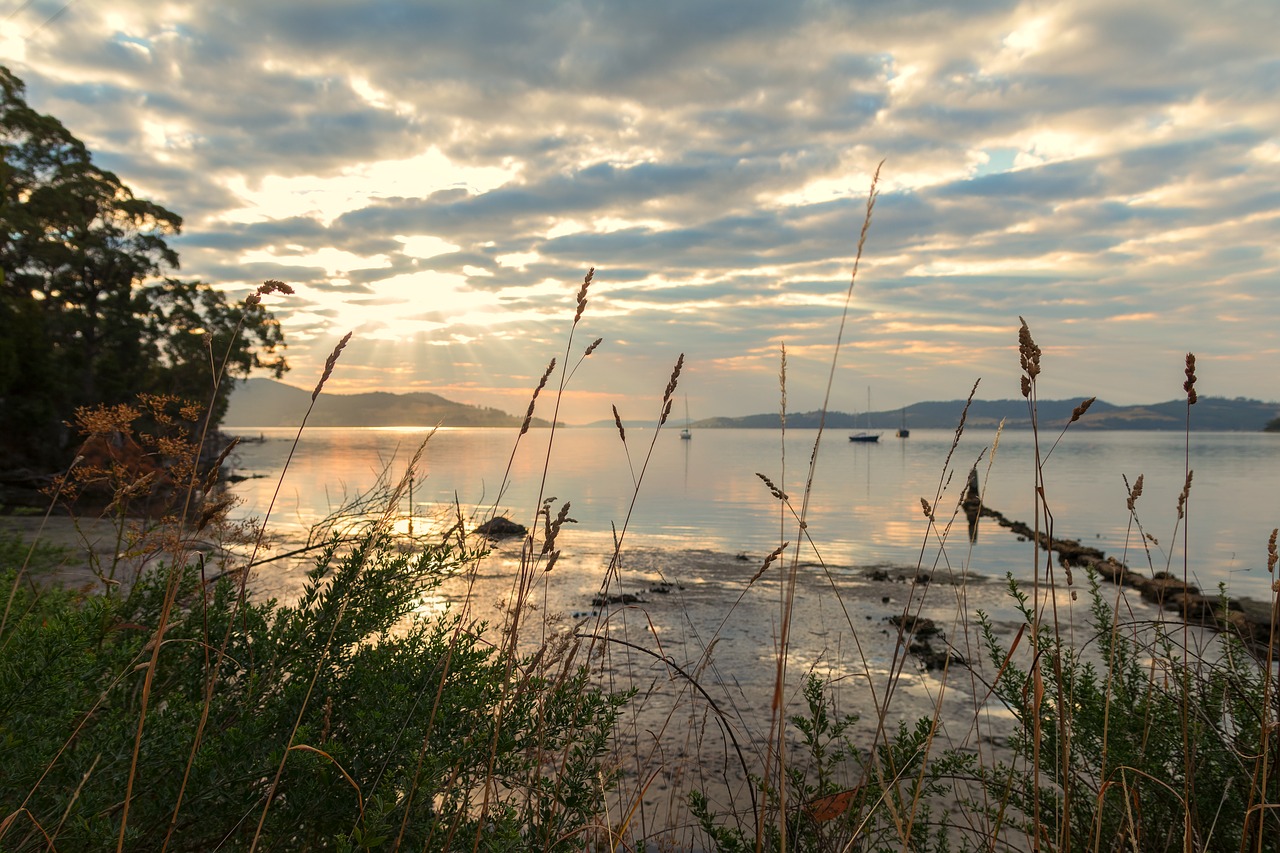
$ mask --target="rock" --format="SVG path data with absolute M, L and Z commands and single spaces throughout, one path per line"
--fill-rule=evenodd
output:
M 980 508 L 981 515 L 990 517 L 1020 540 L 1035 540 L 1040 546 L 1056 553 L 1064 567 L 1081 567 L 1092 571 L 1100 578 L 1135 589 L 1145 599 L 1165 608 L 1177 611 L 1189 622 L 1236 633 L 1256 653 L 1265 652 L 1274 631 L 1280 629 L 1280 606 L 1267 601 L 1229 599 L 1224 605 L 1220 597 L 1202 594 L 1196 586 L 1184 582 L 1178 575 L 1165 571 L 1157 572 L 1150 578 L 1131 570 L 1113 557 L 1107 557 L 1103 551 L 1070 539 L 1051 539 L 1025 523 L 1009 519 L 999 512 L 984 506 Z
M 637 595 L 624 593 L 625 594 L 596 595 L 592 600 L 592 605 L 596 607 L 603 607 L 613 604 L 622 604 L 627 605 L 645 603 L 644 599 Z
M 499 539 L 526 535 L 528 531 L 526 527 L 505 517 L 498 516 L 476 527 L 475 532 L 491 539 Z
M 934 648 L 927 642 L 912 644 L 909 651 L 913 654 L 922 662 L 926 671 L 935 671 L 944 669 L 950 662 L 957 665 L 964 666 L 965 662 L 963 658 L 947 649 L 938 650 Z
M 1255 636 L 1254 623 L 1243 611 L 1232 611 L 1227 614 L 1227 624 L 1236 631 L 1239 636 L 1246 642 L 1254 642 L 1256 638 Z
M 888 618 L 890 623 L 901 628 L 905 634 L 914 634 L 919 640 L 939 634 L 939 629 L 933 620 L 924 617 L 895 615 Z
M 1166 576 L 1149 579 L 1139 587 L 1142 597 L 1157 604 L 1162 606 L 1176 594 L 1198 594 L 1198 588 L 1173 577 Z
M 1092 568 L 1098 576 L 1113 583 L 1123 584 L 1127 583 L 1132 585 L 1134 575 L 1125 565 L 1111 557 L 1084 564 Z
M 1197 593 L 1179 592 L 1170 595 L 1166 602 L 1166 606 L 1179 612 L 1185 620 L 1193 624 L 1210 625 L 1214 626 L 1218 625 L 1217 607 L 1216 602 Z
M 1265 648 L 1270 641 L 1274 627 L 1280 627 L 1280 607 L 1270 602 L 1243 600 L 1241 610 L 1231 610 L 1227 615 L 1227 621 L 1239 630 L 1244 637 Z

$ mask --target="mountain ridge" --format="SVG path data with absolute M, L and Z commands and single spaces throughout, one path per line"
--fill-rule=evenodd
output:
M 1187 410 L 1185 397 L 1160 403 L 1120 406 L 1100 400 L 1094 402 L 1073 428 L 1091 430 L 1183 430 L 1187 424 Z M 833 429 L 897 430 L 904 422 L 908 428 L 955 428 L 964 409 L 964 400 L 918 402 L 902 409 L 856 414 L 828 411 L 824 426 Z M 1280 403 L 1238 398 L 1232 399 L 1201 396 L 1190 412 L 1192 431 L 1261 431 L 1280 414 Z M 977 427 L 995 427 L 1003 420 L 1006 429 L 1026 429 L 1032 427 L 1026 399 L 974 400 L 967 411 L 966 425 Z M 1040 428 L 1060 428 L 1069 422 L 1073 411 L 1082 401 L 1078 399 L 1042 400 L 1037 402 L 1037 418 Z M 691 428 L 774 428 L 780 423 L 777 412 L 739 417 L 715 417 L 693 422 Z M 818 427 L 820 412 L 787 413 L 787 427 L 801 429 Z
M 372 427 L 413 426 L 432 427 L 438 424 L 447 427 L 520 427 L 524 418 L 493 408 L 459 403 L 430 392 L 397 393 L 379 391 L 353 394 L 323 393 L 317 399 L 307 422 L 310 427 Z M 271 379 L 253 378 L 239 383 L 232 393 L 223 426 L 227 429 L 297 426 L 311 403 L 311 392 Z M 551 425 L 543 419 L 534 418 L 530 425 L 543 427 Z
M 431 392 L 396 393 L 382 391 L 353 394 L 323 393 L 318 399 L 307 424 L 319 427 L 401 426 L 518 427 L 524 418 L 494 408 L 458 403 Z M 297 426 L 310 403 L 311 392 L 275 380 L 256 378 L 240 383 L 232 394 L 224 428 Z M 854 414 L 836 411 L 826 413 L 825 426 L 831 429 L 897 430 L 904 422 L 908 428 L 956 428 L 965 400 L 919 402 L 901 409 Z M 1119 406 L 1098 399 L 1072 429 L 1095 430 L 1182 430 L 1186 425 L 1187 410 L 1185 397 L 1160 403 Z M 1280 403 L 1241 398 L 1229 399 L 1202 396 L 1190 412 L 1192 431 L 1262 431 L 1280 416 Z M 1025 398 L 972 401 L 965 422 L 970 427 L 995 427 L 1003 420 L 1006 429 L 1025 429 L 1031 426 Z M 774 412 L 735 417 L 722 416 L 695 420 L 690 426 L 696 429 L 777 428 L 780 416 Z M 1080 399 L 1037 401 L 1038 420 L 1041 428 L 1060 428 L 1068 422 Z M 787 413 L 787 426 L 796 429 L 817 428 L 822 413 L 816 411 Z M 574 426 L 613 427 L 612 419 Z M 546 427 L 550 422 L 534 417 L 531 426 Z

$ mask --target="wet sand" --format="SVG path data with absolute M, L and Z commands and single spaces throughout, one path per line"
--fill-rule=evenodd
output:
M 570 547 L 538 592 L 548 613 L 563 614 L 578 633 L 603 638 L 598 668 L 606 685 L 639 691 L 624 716 L 616 747 L 624 774 L 618 814 L 639 802 L 632 824 L 645 827 L 639 835 L 667 840 L 677 849 L 696 849 L 704 839 L 689 823 L 688 796 L 693 789 L 705 792 L 714 811 L 749 821 L 752 805 L 747 775 L 759 775 L 768 762 L 775 689 L 784 592 L 791 563 L 785 557 L 749 586 L 765 555 L 732 555 L 707 551 L 625 550 L 620 582 L 610 587 L 611 604 L 591 606 L 611 558 L 607 551 Z M 956 748 L 979 754 L 985 763 L 1012 757 L 1003 746 L 1015 720 L 985 688 L 995 673 L 980 645 L 972 614 L 983 610 L 1007 648 L 1022 623 L 1002 580 L 904 566 L 830 567 L 802 559 L 796 566 L 783 697 L 785 718 L 808 712 L 801 688 L 810 672 L 826 682 L 832 715 L 857 714 L 849 739 L 864 753 L 903 724 L 938 715 L 936 749 Z M 519 553 L 506 545 L 480 570 L 473 601 L 499 602 L 508 589 Z M 918 638 L 900 635 L 897 625 L 904 613 L 933 623 L 940 633 L 928 639 L 934 651 L 958 656 L 946 670 L 927 669 L 923 660 L 899 644 L 914 645 Z M 1076 603 L 1061 595 L 1062 617 L 1082 626 L 1088 614 L 1085 594 Z M 789 724 L 785 735 L 791 760 L 804 762 L 798 730 Z M 862 779 L 851 761 L 842 770 L 843 784 L 852 789 Z M 1132 618 L 1154 618 L 1158 613 L 1142 601 Z
M 536 648 L 546 636 L 578 635 L 604 687 L 637 691 L 618 729 L 615 758 L 624 774 L 610 821 L 617 825 L 634 805 L 629 831 L 688 850 L 702 845 L 701 834 L 689 825 L 689 791 L 704 790 L 714 811 L 747 820 L 753 806 L 746 776 L 759 774 L 768 762 L 774 696 L 786 585 L 794 563 L 794 603 L 791 612 L 783 697 L 785 717 L 806 712 L 801 688 L 809 672 L 827 682 L 832 713 L 858 715 L 849 737 L 862 751 L 918 718 L 938 715 L 937 747 L 969 750 L 990 763 L 1012 728 L 1013 718 L 985 689 L 995 672 L 980 646 L 972 615 L 984 610 L 1007 648 L 1022 624 L 1002 580 L 911 566 L 831 567 L 788 553 L 751 584 L 766 555 L 624 547 L 622 564 L 603 601 L 599 597 L 612 558 L 609 540 L 575 532 L 563 535 L 563 554 L 551 572 L 538 571 L 522 637 L 524 648 Z M 519 540 L 494 543 L 493 551 L 466 576 L 451 578 L 429 596 L 424 607 L 460 609 L 470 602 L 469 616 L 501 626 L 519 567 Z M 89 546 L 110 550 L 115 532 L 105 523 L 77 529 L 68 518 L 52 518 L 41 535 L 42 541 L 73 548 L 67 563 L 36 580 L 92 590 L 98 582 L 83 560 Z M 288 600 L 301 589 L 310 560 L 299 557 L 262 566 L 250 579 L 254 594 Z M 928 640 L 934 651 L 958 655 L 947 670 L 927 669 L 919 656 L 905 649 L 896 623 L 905 613 L 931 620 L 940 632 Z M 1081 588 L 1078 602 L 1059 595 L 1060 618 L 1083 629 L 1088 613 L 1087 590 Z M 0 534 L 11 529 L 32 537 L 41 519 L 0 517 Z M 1150 620 L 1160 615 L 1152 605 L 1139 600 L 1125 603 L 1125 619 Z M 800 761 L 797 730 L 789 724 L 786 737 L 791 755 Z M 849 788 L 861 781 L 852 761 L 843 771 Z M 301 543 L 278 542 L 277 554 Z

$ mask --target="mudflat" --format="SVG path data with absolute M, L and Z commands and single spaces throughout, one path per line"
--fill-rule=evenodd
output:
M 759 574 L 765 555 L 628 547 L 617 562 L 607 539 L 574 533 L 561 537 L 561 556 L 550 573 L 535 565 L 522 619 L 521 647 L 531 651 L 548 643 L 592 666 L 604 688 L 637 691 L 617 730 L 614 758 L 623 772 L 616 807 L 635 810 L 647 833 L 690 844 L 696 832 L 687 824 L 689 792 L 702 791 L 719 814 L 751 812 L 750 778 L 767 766 L 778 720 L 808 713 L 801 688 L 810 673 L 825 682 L 829 713 L 858 715 L 850 739 L 866 750 L 922 717 L 936 719 L 935 748 L 969 750 L 985 763 L 1010 758 L 1005 744 L 1016 720 L 988 691 L 996 670 L 980 642 L 973 615 L 984 611 L 1006 650 L 1023 624 L 1003 580 L 936 567 L 886 566 L 854 567 L 825 566 L 813 555 L 787 553 Z M 510 609 L 521 567 L 520 539 L 493 543 L 490 553 L 424 596 L 423 613 L 449 610 L 488 625 L 495 639 Z M 109 556 L 116 546 L 116 529 L 108 521 L 0 516 L 0 535 L 11 533 L 68 549 L 66 559 L 32 579 L 91 591 L 102 586 L 91 568 L 90 553 Z M 253 596 L 288 601 L 300 592 L 312 560 L 306 553 L 259 566 L 248 579 Z M 1057 594 L 1058 622 L 1082 644 L 1089 634 L 1087 589 Z M 1105 588 L 1127 623 L 1154 621 L 1161 615 L 1154 606 L 1117 588 Z M 796 727 L 784 722 L 783 737 L 795 761 L 804 760 Z M 267 557 L 296 550 L 304 542 L 300 535 L 279 539 Z M 781 692 L 777 691 L 783 621 L 788 623 Z M 861 780 L 851 763 L 846 781 L 851 788 Z M 784 617 L 788 588 L 794 589 L 789 615 Z

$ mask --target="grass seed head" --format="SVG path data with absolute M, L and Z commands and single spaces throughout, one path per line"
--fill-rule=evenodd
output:
M 545 387 L 550 376 L 556 365 L 556 359 L 552 357 L 532 395 L 525 417 L 520 430 L 520 435 L 524 435 L 529 429 L 535 408 L 536 400 L 541 390 Z
M 779 375 L 780 397 L 781 417 L 783 425 L 785 426 L 787 406 L 787 356 L 785 342 L 780 347 L 780 364 Z
M 1041 371 L 1041 349 L 1035 344 L 1025 319 L 1020 316 L 1019 349 L 1021 367 L 1024 373 L 1021 383 L 1023 397 L 1029 397 L 1035 379 Z
M 790 542 L 785 542 L 776 548 L 767 556 L 762 565 L 750 579 L 747 586 L 753 585 L 782 554 L 789 546 Z
M 678 358 L 664 393 L 663 402 L 667 403 L 676 389 L 678 384 L 678 379 L 682 370 L 685 355 L 681 353 Z
M 1142 495 L 1144 482 L 1144 475 L 1139 474 L 1129 491 L 1127 502 L 1127 508 L 1131 514 L 1135 512 L 1135 508 L 1136 500 Z
M 260 303 L 262 296 L 277 292 L 289 295 L 295 294 L 293 288 L 286 284 L 277 280 L 268 280 L 247 296 L 244 303 L 248 306 L 253 306 Z
M 625 436 L 625 429 L 615 404 L 611 407 L 612 411 L 616 427 L 617 427 L 621 441 L 625 444 L 626 439 Z
M 210 467 L 203 485 L 203 491 L 207 493 L 211 492 L 216 485 L 221 468 L 229 455 L 239 443 L 241 438 L 237 435 L 225 446 L 215 461 Z
M 587 292 L 594 275 L 594 266 L 588 270 L 576 297 L 577 305 L 576 312 L 572 324 L 576 326 L 584 312 L 587 302 Z
M 1187 396 L 1188 405 L 1194 405 L 1197 401 L 1198 397 L 1194 386 L 1197 379 L 1195 371 L 1196 367 L 1196 360 L 1193 353 L 1187 352 L 1185 359 L 1185 365 L 1184 372 L 1186 379 L 1183 385 L 1184 390 Z
M 777 499 L 784 502 L 788 500 L 788 495 L 775 485 L 771 479 L 765 474 L 757 472 L 756 476 L 762 480 L 768 488 L 772 495 Z
M 1078 421 L 1088 410 L 1092 404 L 1096 401 L 1096 397 L 1090 397 L 1074 408 L 1070 420 L 1070 424 Z
M 314 389 L 311 398 L 313 402 L 317 399 L 323 387 L 331 375 L 341 353 L 345 348 L 352 336 L 352 332 L 348 332 L 340 341 L 327 359 L 322 375 Z

